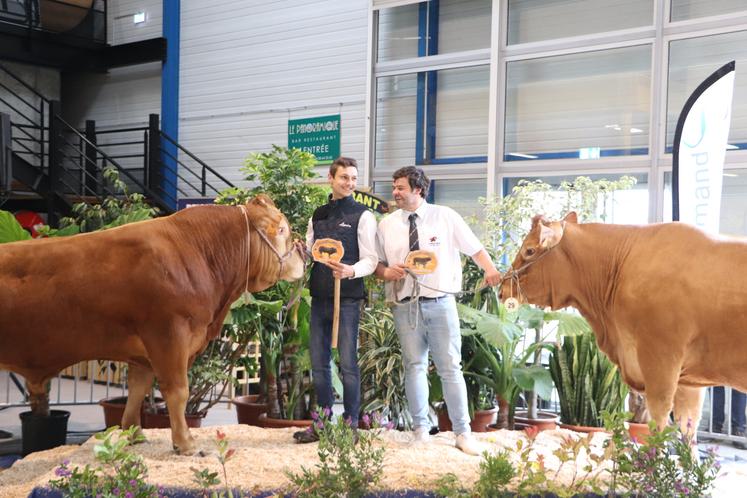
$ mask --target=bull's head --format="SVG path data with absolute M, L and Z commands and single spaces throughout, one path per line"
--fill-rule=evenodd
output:
M 557 305 L 552 298 L 552 289 L 549 279 L 555 275 L 560 268 L 552 268 L 556 261 L 551 254 L 552 250 L 560 243 L 567 223 L 577 223 L 577 216 L 575 212 L 569 212 L 562 221 L 549 221 L 541 215 L 535 216 L 532 220 L 532 227 L 523 242 L 513 262 L 512 267 L 504 276 L 500 294 L 502 300 L 514 298 L 521 303 L 528 303 L 544 307 Z
M 293 240 L 291 229 L 287 219 L 267 195 L 260 194 L 248 203 L 251 221 L 256 228 L 266 236 L 266 242 L 274 255 L 268 259 L 274 262 L 273 267 L 277 273 L 267 276 L 288 281 L 297 280 L 303 277 L 305 268 L 304 252 L 301 242 Z M 271 271 L 268 267 L 264 272 Z

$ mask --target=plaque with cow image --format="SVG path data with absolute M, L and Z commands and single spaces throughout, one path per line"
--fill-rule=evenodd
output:
M 323 238 L 315 241 L 312 247 L 312 256 L 315 261 L 323 263 L 331 261 L 339 262 L 342 258 L 344 254 L 344 249 L 341 241 L 329 238 Z
M 432 251 L 419 250 L 409 252 L 405 260 L 404 265 L 416 275 L 426 275 L 434 272 L 437 266 L 438 262 L 436 255 Z

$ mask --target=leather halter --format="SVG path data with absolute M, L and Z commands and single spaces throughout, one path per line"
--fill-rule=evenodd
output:
M 508 297 L 513 297 L 513 285 L 515 283 L 518 294 L 526 302 L 526 296 L 522 290 L 519 280 L 520 273 L 524 272 L 531 266 L 539 261 L 552 251 L 559 244 L 555 244 L 535 259 L 523 265 L 516 269 L 512 268 L 505 273 L 501 279 L 498 285 L 501 286 L 505 280 L 510 280 L 511 284 L 511 291 L 512 295 Z M 565 227 L 565 221 L 561 226 Z
M 240 206 L 246 222 L 247 232 L 247 270 L 246 277 L 245 292 L 248 292 L 248 288 L 250 261 L 250 240 L 251 228 L 253 228 L 275 255 L 279 263 L 278 273 L 276 280 L 280 280 L 285 262 L 290 257 L 294 251 L 298 251 L 303 259 L 303 252 L 298 241 L 294 241 L 289 249 L 282 255 L 280 253 L 270 241 L 266 233 L 258 228 L 249 218 L 245 204 Z

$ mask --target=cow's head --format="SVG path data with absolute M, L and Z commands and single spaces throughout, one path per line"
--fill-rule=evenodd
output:
M 250 221 L 260 234 L 251 250 L 263 256 L 259 259 L 261 268 L 258 268 L 257 287 L 268 287 L 260 281 L 273 283 L 277 280 L 298 280 L 304 275 L 305 263 L 303 248 L 300 241 L 294 241 L 289 223 L 286 218 L 267 195 L 259 194 L 247 204 Z
M 515 258 L 511 269 L 505 274 L 501 289 L 501 299 L 515 298 L 521 303 L 527 303 L 542 306 L 553 306 L 551 288 L 545 276 L 554 274 L 552 266 L 554 262 L 553 258 L 548 257 L 552 251 L 561 241 L 567 223 L 577 223 L 577 216 L 575 212 L 569 212 L 562 221 L 550 221 L 540 214 L 532 218 L 532 227 L 523 242 Z

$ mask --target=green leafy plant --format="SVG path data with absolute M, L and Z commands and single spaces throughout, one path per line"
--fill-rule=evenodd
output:
M 407 403 L 404 386 L 404 369 L 401 356 L 401 346 L 394 326 L 392 314 L 388 307 L 378 302 L 373 308 L 364 310 L 361 317 L 360 330 L 359 362 L 361 377 L 362 412 L 380 413 L 385 418 L 391 420 L 399 427 L 409 429 L 412 422 Z
M 67 460 L 55 469 L 55 475 L 59 478 L 49 481 L 50 488 L 61 492 L 65 497 L 78 498 L 86 498 L 92 496 L 118 496 L 134 498 L 165 498 L 163 488 L 145 482 L 147 475 L 147 469 L 141 456 L 126 451 L 129 445 L 144 441 L 144 437 L 139 432 L 139 428 L 135 427 L 120 431 L 118 427 L 113 427 L 94 436 L 100 443 L 94 446 L 94 456 L 98 465 L 94 467 L 87 465 L 83 468 L 71 467 Z
M 107 229 L 153 218 L 159 215 L 159 209 L 147 203 L 145 197 L 138 193 L 130 193 L 126 183 L 120 179 L 119 172 L 114 168 L 110 167 L 103 170 L 104 179 L 111 186 L 110 190 L 118 194 L 108 196 L 99 204 L 77 203 L 73 205 L 72 216 L 62 218 L 58 229 L 45 226 L 38 230 L 42 236 L 65 236 Z
M 349 425 L 349 421 L 343 420 L 341 416 L 332 422 L 329 409 L 322 414 L 314 417 L 314 427 L 310 430 L 315 430 L 319 438 L 318 454 L 320 462 L 312 469 L 302 467 L 300 474 L 286 473 L 292 484 L 290 491 L 294 496 L 328 498 L 343 496 L 350 498 L 358 498 L 367 494 L 381 479 L 383 472 L 384 447 L 378 442 L 379 434 L 382 429 L 375 416 L 370 429 L 359 431 Z M 372 420 L 367 414 L 362 419 L 365 423 Z
M 232 490 L 229 484 L 226 468 L 226 463 L 235 456 L 235 449 L 231 448 L 226 434 L 219 430 L 216 430 L 216 435 L 213 441 L 216 447 L 218 453 L 217 458 L 221 466 L 223 477 L 223 489 L 212 489 L 222 484 L 218 472 L 212 472 L 207 468 L 198 469 L 190 466 L 190 469 L 193 473 L 193 481 L 199 486 L 203 493 L 203 498 L 233 498 L 242 496 L 239 491 Z
M 531 218 L 540 212 L 551 218 L 559 218 L 568 211 L 576 211 L 581 221 L 607 221 L 616 192 L 632 188 L 636 181 L 634 177 L 624 176 L 617 180 L 592 180 L 587 177 L 577 177 L 571 181 L 562 181 L 556 188 L 540 180 L 532 181 L 521 180 L 506 196 L 480 199 L 484 206 L 484 218 L 478 230 L 482 235 L 482 241 L 491 256 L 503 272 L 507 270 L 531 226 Z M 553 315 L 532 307 L 523 305 L 515 323 L 522 328 L 525 334 L 534 332 L 534 344 L 543 344 L 554 331 L 546 326 L 551 322 L 558 321 L 558 334 L 564 334 L 559 328 L 565 326 L 590 328 L 580 324 L 584 320 L 580 317 L 563 316 L 558 311 Z M 469 259 L 464 274 L 464 288 L 472 290 L 462 300 L 477 309 L 495 309 L 494 298 L 495 291 L 482 289 L 481 273 Z M 525 393 L 529 418 L 537 418 L 538 394 L 533 388 Z M 530 362 L 536 367 L 542 367 L 541 351 L 545 346 L 535 348 Z
M 0 244 L 4 243 L 22 241 L 31 239 L 31 235 L 25 230 L 20 225 L 13 214 L 7 211 L 0 210 Z
M 656 431 L 654 422 L 650 423 L 651 433 L 642 445 L 632 440 L 625 426 L 625 421 L 632 414 L 622 412 L 612 413 L 605 411 L 602 415 L 606 429 L 613 434 L 607 443 L 613 463 L 611 474 L 609 494 L 612 495 L 621 491 L 628 494 L 642 493 L 647 496 L 654 496 L 666 498 L 678 498 L 694 496 L 709 496 L 709 492 L 720 468 L 714 449 L 709 450 L 704 457 L 698 458 L 694 444 L 694 431 L 690 424 L 684 434 L 678 425 L 671 425 Z
M 590 331 L 583 334 L 563 337 L 561 341 L 553 345 L 550 361 L 550 371 L 559 395 L 562 422 L 567 424 L 597 427 L 603 426 L 602 411 L 615 412 L 623 411 L 628 388 L 622 380 L 619 370 L 597 347 L 594 336 Z
M 297 283 L 278 282 L 274 287 L 233 304 L 231 312 L 233 326 L 251 327 L 258 335 L 261 346 L 260 387 L 263 401 L 268 403 L 268 416 L 272 418 L 308 418 L 309 410 L 305 399 L 307 392 L 313 399 L 312 386 L 308 379 L 310 360 L 308 351 L 310 300 L 308 292 L 304 290 L 305 278 Z M 232 188 L 221 191 L 215 203 L 230 205 L 242 204 L 259 193 L 268 194 L 279 210 L 284 213 L 295 235 L 305 235 L 308 222 L 315 209 L 327 201 L 327 189 L 313 182 L 319 178 L 315 171 L 316 159 L 311 153 L 273 145 L 271 151 L 251 154 L 241 170 L 247 180 L 256 184 L 250 188 Z

